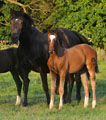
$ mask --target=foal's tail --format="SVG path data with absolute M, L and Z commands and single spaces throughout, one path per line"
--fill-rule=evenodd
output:
M 99 73 L 99 70 L 97 62 L 96 61 L 95 72 L 98 73 Z

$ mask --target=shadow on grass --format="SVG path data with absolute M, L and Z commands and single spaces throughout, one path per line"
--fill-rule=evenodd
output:
M 45 94 L 43 90 L 44 89 L 39 88 L 41 89 L 36 88 L 35 89 L 31 91 L 29 89 L 28 98 L 28 106 L 31 106 L 36 105 L 40 103 L 41 104 L 45 104 L 47 105 L 46 95 Z M 104 80 L 98 79 L 97 82 L 97 88 L 96 92 L 97 100 L 97 104 L 106 104 L 106 80 Z M 3 95 L 3 92 L 0 96 L 0 105 L 8 103 L 10 104 L 14 104 L 15 106 L 16 98 L 16 90 L 15 92 L 11 94 L 11 90 L 8 94 L 8 95 Z M 74 107 L 78 105 L 79 104 L 77 100 L 76 99 L 76 87 L 75 85 L 73 90 L 72 97 L 72 102 L 69 104 L 73 107 Z M 81 105 L 84 99 L 84 92 L 83 87 L 82 85 L 81 96 L 82 96 L 81 103 Z M 59 104 L 59 95 L 55 95 L 55 99 L 56 103 L 58 102 Z M 90 103 L 92 99 L 92 90 L 90 85 L 90 94 L 91 92 Z M 22 94 L 21 105 L 23 102 L 23 92 L 22 90 Z M 6 94 L 7 91 L 5 91 L 5 94 Z M 50 89 L 49 92 L 50 94 Z

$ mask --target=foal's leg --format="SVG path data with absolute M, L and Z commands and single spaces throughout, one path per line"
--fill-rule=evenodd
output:
M 67 83 L 69 78 L 67 73 L 65 80 L 64 91 L 63 100 L 64 98 L 64 103 L 67 103 L 68 102 L 67 97 Z M 56 94 L 59 94 L 59 84 L 60 86 L 59 82 L 60 84 L 60 79 L 59 75 L 57 75 L 56 80 L 56 91 L 55 89 Z
M 29 84 L 30 80 L 28 78 L 29 71 L 22 70 L 20 74 L 20 75 L 23 80 L 24 84 L 23 88 L 24 94 L 24 99 L 23 106 L 27 106 L 27 97 Z
M 95 108 L 96 104 L 96 83 L 95 70 L 91 70 L 93 71 L 89 71 L 91 79 L 92 94 L 93 97 L 92 102 L 92 108 Z
M 22 83 L 19 77 L 19 73 L 18 75 L 17 71 L 13 70 L 15 71 L 11 71 L 11 73 L 16 84 L 17 90 L 17 94 L 18 92 L 17 96 L 16 105 L 19 105 L 21 101 L 21 93 Z
M 51 95 L 50 102 L 49 109 L 52 109 L 54 104 L 54 98 L 55 90 L 56 78 L 56 74 L 51 71 L 50 72 L 51 84 Z M 60 87 L 59 86 L 59 88 L 60 88 Z
M 89 99 L 89 83 L 88 85 L 89 81 L 86 73 L 82 73 L 84 74 L 81 74 L 81 77 L 84 88 L 85 95 L 84 106 L 85 107 L 89 106 L 88 105 Z
M 65 72 L 61 72 L 63 73 L 60 73 L 60 81 L 59 92 L 60 98 L 59 109 L 61 109 L 63 105 L 63 100 L 64 88 L 65 76 Z
M 43 88 L 46 94 L 47 101 L 48 105 L 50 103 L 50 99 L 48 87 L 47 77 L 47 73 L 41 72 L 40 74 L 42 82 Z

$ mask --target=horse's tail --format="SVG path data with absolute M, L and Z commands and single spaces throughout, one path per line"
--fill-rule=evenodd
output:
M 98 73 L 99 73 L 99 70 L 97 62 L 96 61 L 95 72 Z

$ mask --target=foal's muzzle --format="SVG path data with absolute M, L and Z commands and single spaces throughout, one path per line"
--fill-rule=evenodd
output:
M 53 54 L 53 50 L 49 50 L 49 54 Z

